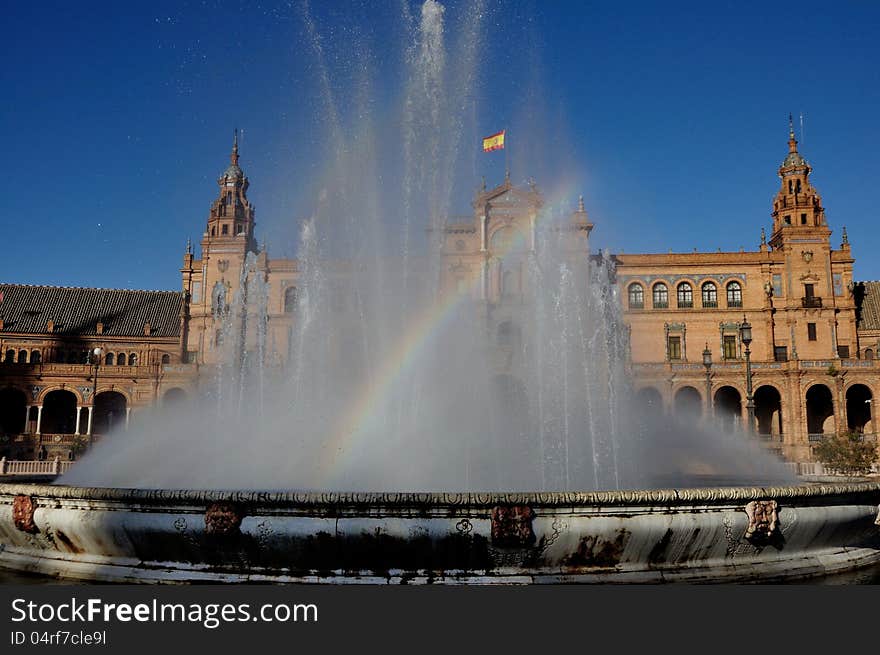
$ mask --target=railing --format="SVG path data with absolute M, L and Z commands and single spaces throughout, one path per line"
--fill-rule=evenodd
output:
M 827 435 L 823 433 L 808 433 L 808 441 L 812 443 L 820 442 L 824 440 Z
M 802 307 L 807 308 L 822 308 L 822 297 L 817 297 L 809 296 L 807 297 L 802 297 Z
M 8 460 L 4 457 L 0 459 L 0 475 L 9 476 L 57 475 L 67 472 L 74 462 L 68 461 L 62 461 L 58 458 L 51 460 Z

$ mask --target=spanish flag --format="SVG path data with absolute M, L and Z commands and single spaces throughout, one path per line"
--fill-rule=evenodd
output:
M 482 141 L 483 151 L 488 152 L 505 148 L 504 147 L 505 135 L 505 130 L 486 137 Z

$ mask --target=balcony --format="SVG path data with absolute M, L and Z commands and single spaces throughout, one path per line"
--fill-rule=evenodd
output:
M 802 297 L 802 308 L 822 308 L 822 298 L 813 296 Z

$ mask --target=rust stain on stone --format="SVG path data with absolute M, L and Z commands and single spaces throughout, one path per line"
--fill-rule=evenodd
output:
M 565 559 L 564 564 L 571 567 L 612 568 L 619 564 L 630 532 L 621 528 L 613 541 L 600 541 L 599 537 L 592 535 L 585 536 L 580 540 L 577 551 Z
M 491 516 L 491 535 L 492 545 L 498 547 L 528 547 L 535 541 L 535 535 L 532 528 L 532 522 L 535 515 L 533 510 L 528 505 L 513 505 L 509 506 L 497 506 L 492 509 Z
M 209 505 L 206 510 L 205 519 L 206 533 L 214 535 L 225 536 L 235 534 L 239 532 L 241 523 L 245 515 L 243 508 L 238 504 L 230 502 L 217 502 Z
M 72 540 L 63 532 L 59 530 L 55 530 L 55 537 L 68 548 L 69 551 L 78 554 L 85 552 L 83 549 L 74 544 Z
M 36 500 L 29 496 L 19 494 L 14 497 L 13 504 L 13 521 L 16 528 L 21 531 L 33 534 L 39 532 L 34 520 L 34 514 L 37 507 Z

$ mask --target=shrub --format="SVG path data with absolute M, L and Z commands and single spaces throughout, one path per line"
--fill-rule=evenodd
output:
M 834 436 L 828 436 L 815 446 L 813 451 L 816 458 L 830 471 L 847 475 L 853 475 L 866 474 L 870 472 L 873 464 L 877 462 L 878 456 L 876 445 L 865 441 L 862 434 L 852 431 L 844 431 Z

